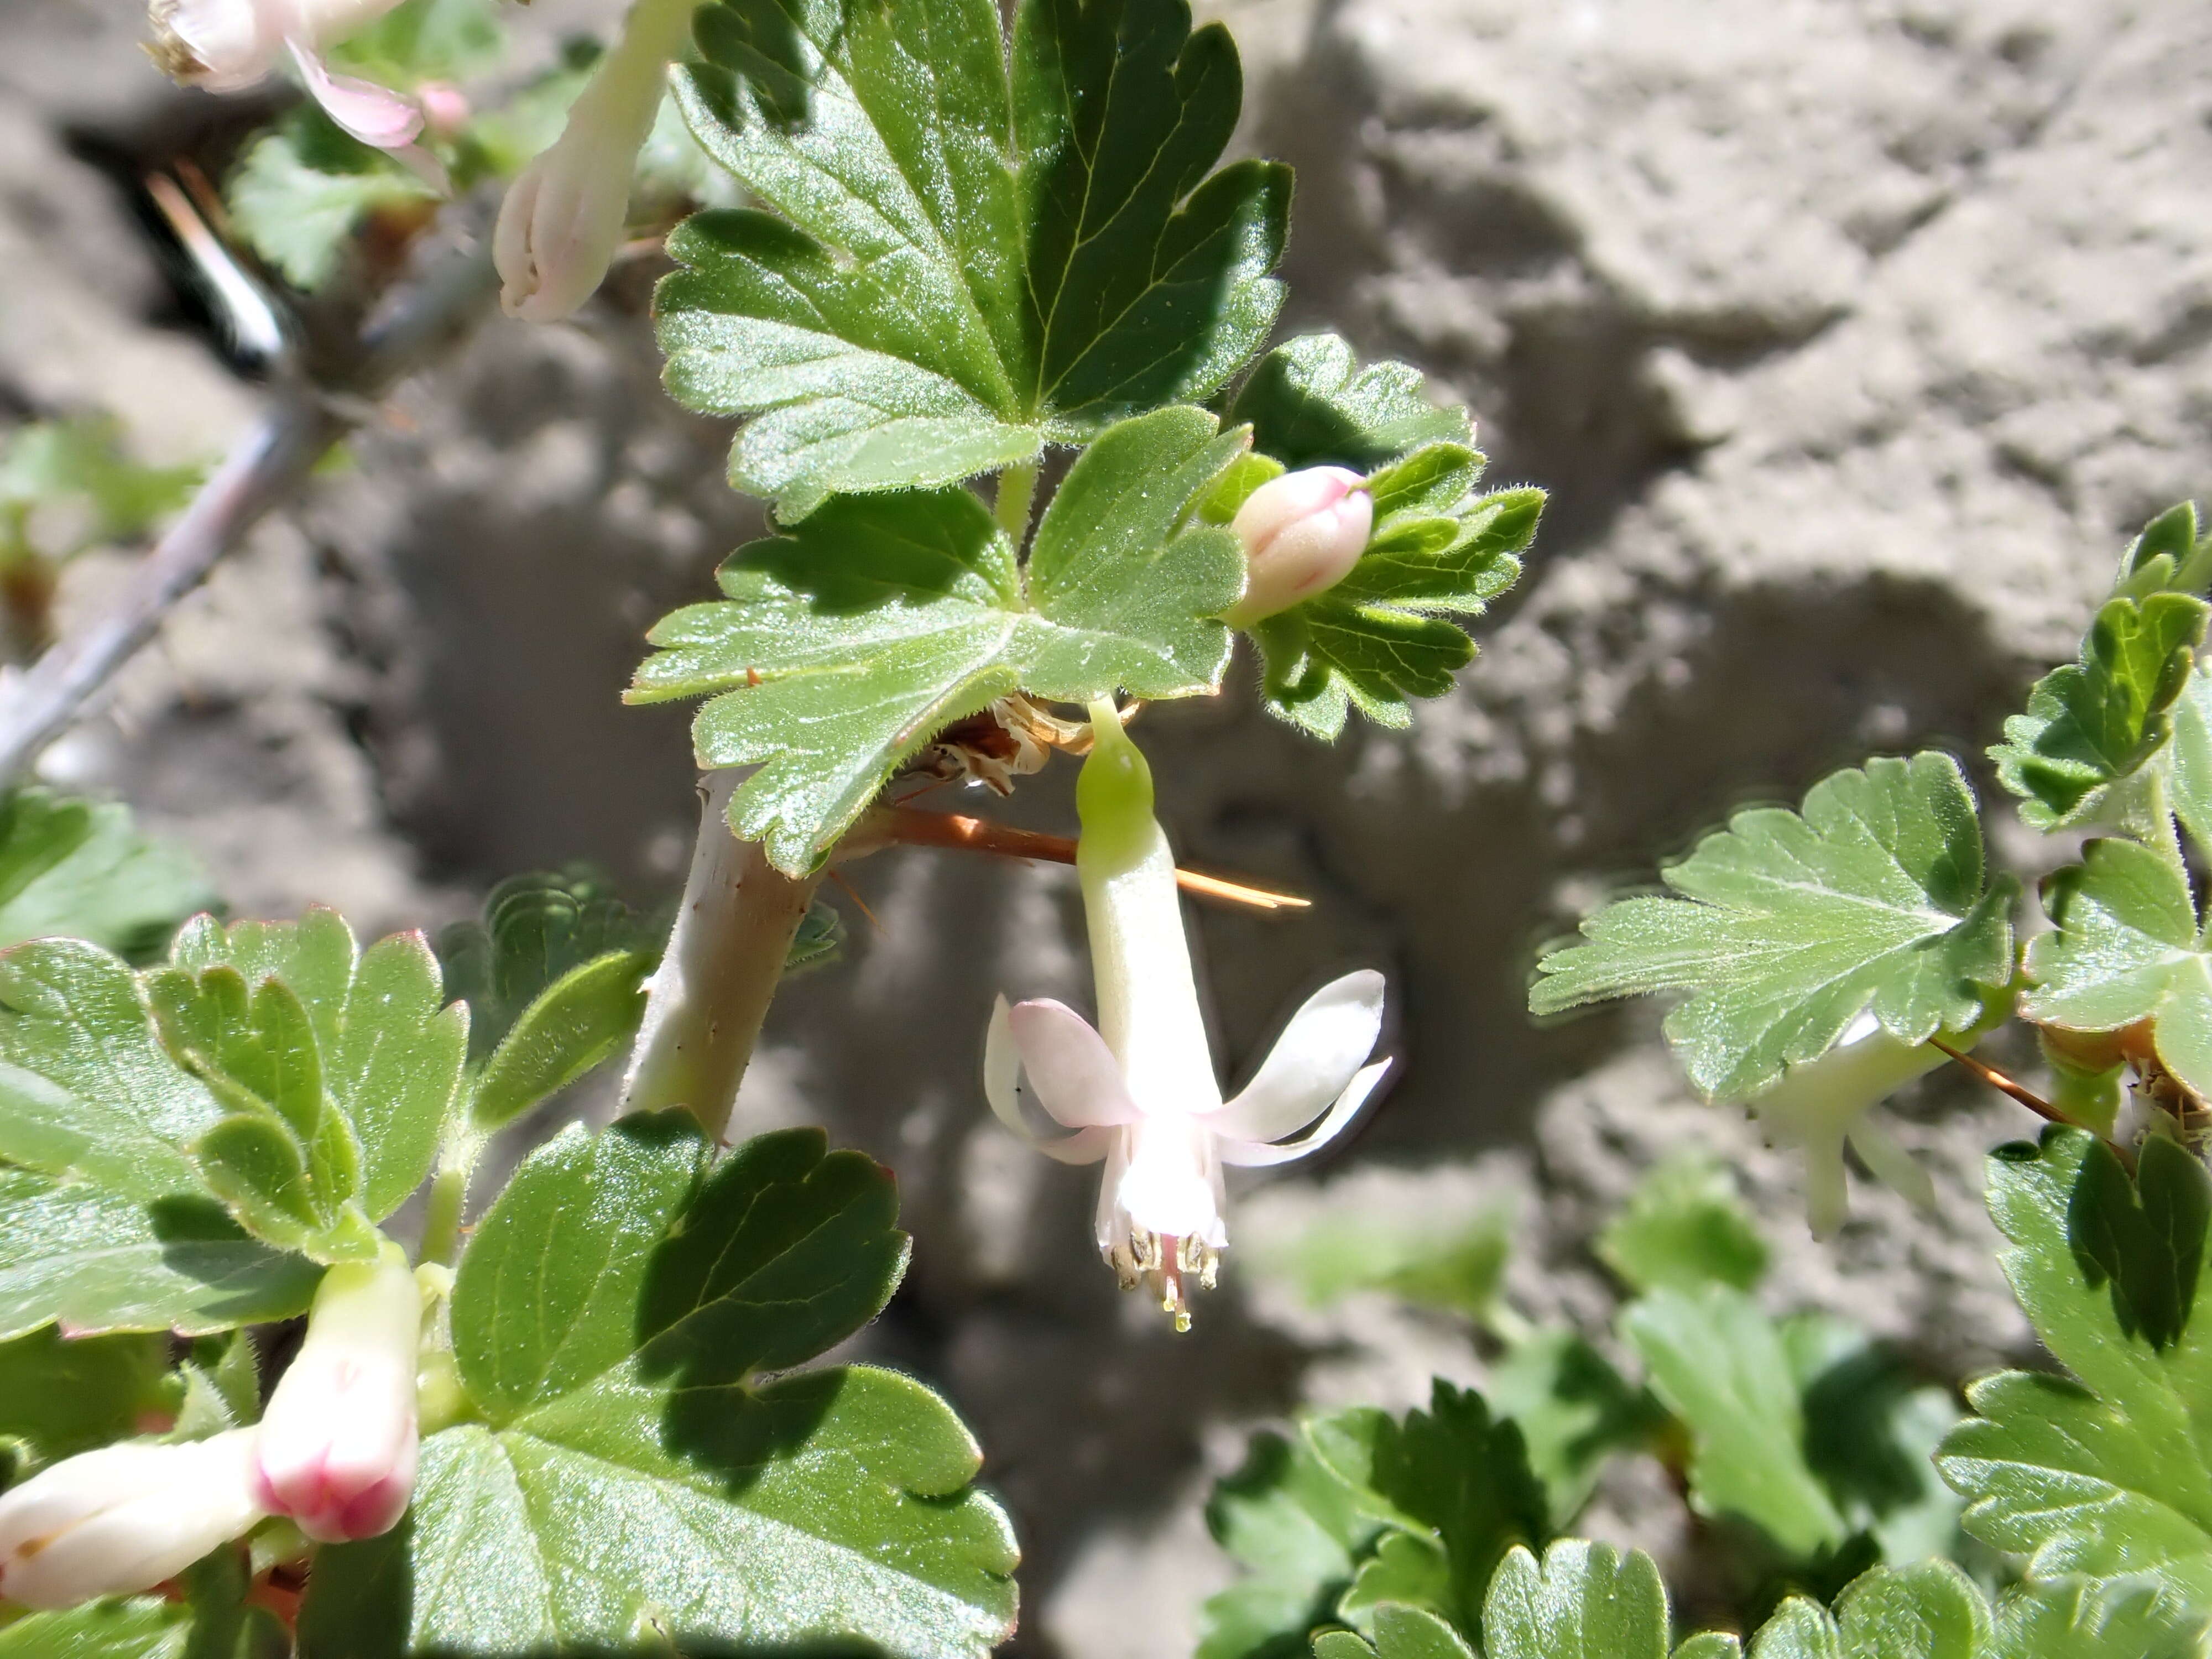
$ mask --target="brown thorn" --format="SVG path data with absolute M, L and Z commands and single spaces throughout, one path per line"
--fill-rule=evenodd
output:
M 1930 1037 L 1929 1044 L 1978 1077 L 1980 1080 L 2000 1091 L 2039 1116 L 2056 1125 L 2072 1127 L 2082 1127 L 2006 1073 L 1962 1050 L 1957 1049 L 1938 1038 Z M 2136 1161 L 2130 1150 L 2108 1139 L 2106 1143 L 2131 1171 Z
M 1073 865 L 1076 860 L 1077 843 L 1073 838 L 1002 825 L 971 817 L 896 806 L 880 810 L 886 842 L 968 850 Z M 1270 911 L 1311 908 L 1309 899 L 1177 868 L 1177 885 L 1195 896 Z
M 830 879 L 834 881 L 859 909 L 878 935 L 888 937 L 888 931 L 844 874 L 833 868 L 827 872 Z

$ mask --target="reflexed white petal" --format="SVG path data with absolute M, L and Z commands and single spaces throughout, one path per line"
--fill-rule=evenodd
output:
M 1344 975 L 1317 992 L 1296 1012 L 1246 1089 L 1206 1121 L 1219 1134 L 1239 1140 L 1271 1143 L 1312 1122 L 1336 1100 L 1372 1050 L 1380 1030 L 1385 991 L 1383 975 L 1371 969 Z
M 1884 1129 L 1863 1117 L 1850 1130 L 1847 1139 L 1875 1176 L 1917 1206 L 1930 1212 L 1936 1208 L 1935 1186 L 1927 1170 L 1895 1142 Z
M 996 1000 L 987 1036 L 984 1065 L 984 1090 L 994 1116 L 1028 1145 L 1060 1162 L 1084 1165 L 1104 1157 L 1110 1146 L 1112 1130 L 1103 1127 L 1088 1127 L 1065 1137 L 1049 1138 L 1038 1135 L 1030 1126 L 1020 1105 L 1021 1056 L 1013 1036 L 1010 1007 L 1002 995 Z
M 1839 1231 L 1848 1214 L 1846 1174 L 1843 1154 L 1843 1137 L 1839 1134 L 1824 1134 L 1809 1139 L 1804 1143 L 1808 1225 L 1814 1237 L 1827 1239 Z
M 1223 1236 L 1223 1224 L 1215 1200 L 1208 1132 L 1188 1119 L 1151 1118 L 1136 1126 L 1127 1137 L 1133 1144 L 1127 1169 L 1118 1183 L 1116 1203 L 1138 1230 L 1172 1237 L 1194 1237 L 1212 1243 Z
M 1127 1238 L 1128 1229 L 1127 1218 L 1119 1210 L 1119 1188 L 1128 1167 L 1130 1136 L 1125 1133 L 1113 1135 L 1104 1170 L 1102 1175 L 1100 1194 L 1095 1214 L 1095 1235 L 1101 1254 L 1110 1253 L 1115 1245 Z
M 1139 1118 L 1118 1063 L 1097 1030 L 1072 1010 L 1051 1000 L 1035 1000 L 1016 1006 L 1009 1012 L 1009 1027 L 1023 1066 L 1040 1103 L 1054 1120 L 1071 1129 L 1128 1124 Z
M 1033 1139 L 1030 1143 L 1036 1150 L 1060 1163 L 1079 1166 L 1096 1163 L 1105 1157 L 1114 1144 L 1118 1130 L 1107 1127 L 1091 1127 L 1055 1139 Z
M 1289 1162 L 1316 1152 L 1340 1135 L 1353 1122 L 1394 1062 L 1386 1059 L 1363 1068 L 1353 1076 L 1321 1122 L 1297 1139 L 1279 1144 L 1222 1137 L 1218 1142 L 1221 1162 L 1237 1167 L 1266 1167 Z
M 395 151 L 411 144 L 422 131 L 425 118 L 416 103 L 391 89 L 360 78 L 331 74 L 313 52 L 295 40 L 288 43 L 292 56 L 312 94 L 335 124 L 356 138 L 375 148 Z

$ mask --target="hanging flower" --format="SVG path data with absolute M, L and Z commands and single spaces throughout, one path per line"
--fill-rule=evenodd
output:
M 252 1490 L 251 1463 L 256 1431 L 249 1427 L 185 1443 L 136 1442 L 110 1446 L 63 1460 L 0 1497 L 0 1599 L 38 1610 L 66 1607 L 101 1596 L 141 1593 L 170 1578 L 222 1544 L 246 1533 L 269 1513 Z
M 179 82 L 219 93 L 245 89 L 264 80 L 288 58 L 332 122 L 362 142 L 393 153 L 441 189 L 447 185 L 442 167 L 415 143 L 426 125 L 423 111 L 414 100 L 369 81 L 331 73 L 322 56 L 327 47 L 358 33 L 398 5 L 399 0 L 151 0 L 149 18 L 154 37 L 149 50 L 163 70 Z
M 1350 1125 L 1387 1070 L 1388 1060 L 1364 1066 L 1380 1030 L 1384 981 L 1372 970 L 1350 974 L 1319 991 L 1298 1010 L 1247 1088 L 1224 1103 L 1204 1030 L 1170 853 L 1155 817 L 1150 771 L 1108 702 L 1093 705 L 1094 747 L 1079 778 L 1077 798 L 1082 828 L 1078 856 L 1100 1015 L 1097 1029 L 1058 1001 L 998 1002 L 986 1039 L 986 1096 L 999 1119 L 1046 1154 L 1066 1164 L 1105 1163 L 1096 1219 L 1097 1244 L 1126 1290 L 1148 1282 L 1181 1330 L 1189 1327 L 1188 1279 L 1210 1288 L 1224 1245 L 1223 1167 L 1285 1164 L 1322 1148 Z M 1020 1103 L 1024 1079 L 1038 1105 L 1069 1134 L 1041 1138 L 1029 1127 Z
M 637 0 L 615 46 L 600 58 L 590 81 L 572 105 L 562 133 L 554 144 L 531 161 L 508 189 L 495 229 L 494 254 L 507 313 L 547 323 L 568 317 L 594 293 L 606 275 L 624 228 L 637 155 L 653 127 L 665 88 L 666 68 L 688 36 L 695 0 Z
M 328 1268 L 316 1293 L 302 1346 L 275 1388 L 259 1430 L 253 1469 L 256 1492 L 270 1511 L 290 1516 L 310 1539 L 333 1543 L 375 1536 L 394 1525 L 411 1498 L 418 1452 L 417 1379 L 421 1301 L 416 1279 L 403 1252 L 387 1241 L 382 1256 L 374 1264 L 344 1263 Z
M 1928 1044 L 1908 1044 L 1888 1032 L 1869 1008 L 1854 1019 L 1831 1048 L 1810 1061 L 1789 1067 L 1782 1079 L 1748 1103 L 1771 1146 L 1799 1148 L 1804 1155 L 1809 1225 L 1815 1237 L 1829 1237 L 1839 1229 L 1849 1212 L 1844 1148 L 1847 1142 L 1877 1177 L 1923 1210 L 1934 1207 L 1935 1192 L 1929 1175 L 1870 1117 L 1874 1108 L 1908 1082 L 1942 1066 L 1949 1056 Z M 1958 1040 L 1971 1045 L 1974 1033 Z
M 1247 553 L 1247 587 L 1243 598 L 1223 616 L 1231 625 L 1243 629 L 1332 588 L 1349 573 L 1365 550 L 1373 522 L 1374 502 L 1360 476 L 1340 467 L 1322 466 L 1285 473 L 1259 487 L 1243 504 L 1231 522 Z

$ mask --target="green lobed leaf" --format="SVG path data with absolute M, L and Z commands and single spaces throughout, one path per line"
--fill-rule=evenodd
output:
M 167 1340 L 154 1334 L 119 1334 L 67 1340 L 51 1328 L 0 1344 L 0 1485 L 7 1484 L 10 1462 L 19 1476 L 25 1467 L 47 1463 L 138 1433 L 142 1414 L 161 1408 L 168 1358 Z
M 330 50 L 332 62 L 368 79 L 410 91 L 425 81 L 460 82 L 496 69 L 507 49 L 507 36 L 493 0 L 405 0 L 363 28 L 350 33 Z
M 470 1111 L 478 1128 L 495 1129 L 575 1081 L 619 1051 L 639 1027 L 644 1004 L 643 982 L 652 963 L 642 953 L 617 951 L 580 965 L 553 983 L 526 1010 L 491 1055 L 477 1083 Z
M 1645 1445 L 1665 1423 L 1665 1413 L 1647 1392 L 1631 1386 L 1607 1359 L 1579 1334 L 1564 1328 L 1537 1330 L 1509 1344 L 1504 1354 L 1491 1364 L 1486 1386 L 1492 1406 L 1522 1431 L 1530 1468 L 1544 1486 L 1552 1524 L 1564 1530 L 1586 1503 L 1603 1467 L 1613 1455 Z
M 1843 1659 L 1839 1633 L 1833 1618 L 1818 1603 L 1800 1595 L 1788 1597 L 1753 1638 L 1748 1646 L 1749 1659 Z
M 1501 1563 L 1489 1589 L 1483 1617 L 1486 1659 L 1667 1659 L 1669 1626 L 1667 1595 L 1656 1565 L 1644 1553 L 1577 1540 L 1560 1540 L 1547 1547 L 1540 1565 L 1529 1550 L 1516 1547 Z
M 1630 1306 L 1622 1315 L 1622 1332 L 1645 1361 L 1650 1388 L 1689 1428 L 1693 1447 L 1689 1472 L 1691 1504 L 1701 1515 L 1736 1515 L 1762 1528 L 1786 1553 L 1803 1560 L 1842 1544 L 1848 1531 L 1844 1519 L 1805 1460 L 1803 1412 L 1798 1385 L 1780 1332 L 1744 1293 L 1725 1284 L 1709 1283 L 1692 1290 L 1658 1289 Z
M 1315 1659 L 1479 1659 L 1474 1649 L 1447 1620 L 1425 1607 L 1388 1604 L 1375 1610 L 1371 1643 L 1350 1632 L 1327 1632 L 1316 1638 L 1312 1649 Z
M 2113 1031 L 2148 1021 L 2158 1059 L 2172 1076 L 2200 1096 L 2212 1091 L 2212 956 L 2200 944 L 2196 906 L 2187 875 L 2160 852 L 2131 842 L 2103 839 L 2088 844 L 2081 864 L 2061 872 L 2045 883 L 2043 901 L 2057 927 L 2032 941 L 2027 970 L 2036 984 L 2021 1003 L 2022 1013 L 2035 1023 L 2081 1031 Z
M 2201 1170 L 2190 1175 L 2197 1198 L 2160 1204 L 2166 1237 L 2146 1237 L 2129 1223 L 2136 1196 L 2095 1167 L 2112 1155 L 2085 1131 L 2051 1127 L 2039 1145 L 2002 1147 L 1990 1159 L 1989 1208 L 2008 1243 L 2002 1266 L 2038 1334 L 2072 1378 L 2009 1370 L 1971 1384 L 1966 1397 L 1977 1413 L 1945 1438 L 1937 1467 L 1970 1503 L 1962 1520 L 1969 1533 L 1997 1548 L 2027 1554 L 2030 1579 L 2143 1574 L 2197 1613 L 2212 1612 L 2212 1335 L 2205 1321 L 2190 1318 L 2161 1345 L 2151 1340 L 2172 1305 L 2173 1292 L 2145 1288 L 2170 1275 L 2191 1249 L 2179 1225 L 2204 1228 Z M 2179 1164 L 2170 1163 L 2160 1182 L 2181 1178 Z
M 1470 445 L 1474 424 L 1462 405 L 1440 406 L 1429 398 L 1421 371 L 1402 362 L 1385 362 L 1361 367 L 1350 343 L 1331 333 L 1294 337 L 1274 349 L 1255 367 L 1231 405 L 1231 419 L 1253 426 L 1255 448 L 1290 470 L 1328 463 L 1367 472 L 1431 445 Z
M 1835 1604 L 1841 1659 L 1984 1659 L 1991 1638 L 1991 1615 L 1980 1589 L 1953 1562 L 1929 1559 L 1904 1566 L 1875 1568 L 1849 1585 Z
M 2124 1579 L 2102 1583 L 2076 1577 L 2016 1589 L 2000 1602 L 1990 1651 L 1991 1659 L 2202 1659 L 2207 1638 L 2203 1615 L 2191 1613 L 2150 1584 Z
M 335 1172 L 347 1154 L 339 1130 L 349 1126 L 358 1146 L 360 1206 L 370 1221 L 381 1220 L 416 1188 L 427 1174 L 459 1085 L 468 1042 L 469 1010 L 446 1003 L 439 961 L 421 933 L 392 934 L 359 953 L 345 921 L 333 910 L 312 906 L 300 922 L 242 921 L 226 927 L 200 917 L 179 933 L 173 951 L 173 974 L 207 979 L 212 970 L 224 970 L 250 987 L 257 1012 L 264 987 L 278 982 L 305 1013 L 335 1123 L 306 1112 L 293 1121 L 306 1150 Z M 156 973 L 149 985 L 175 987 L 176 980 Z
M 947 725 L 1023 685 L 1045 696 L 1080 702 L 1121 689 L 1140 696 L 1188 696 L 1217 685 L 1228 660 L 1229 631 L 1212 617 L 1241 592 L 1243 558 L 1232 533 L 1184 520 L 1187 508 L 1243 447 L 1242 432 L 1223 434 L 1204 410 L 1173 407 L 1115 426 L 1076 460 L 1039 527 L 1027 573 L 1018 568 L 1013 546 L 980 501 L 961 489 L 838 498 L 781 536 L 744 547 L 720 573 L 725 601 L 686 607 L 661 620 L 647 637 L 659 650 L 641 667 L 627 700 L 644 703 L 714 692 L 695 723 L 694 743 L 702 768 L 760 764 L 732 799 L 731 823 L 740 837 L 766 842 L 771 860 L 793 875 L 811 869 L 874 799 L 896 769 Z
M 1443 1616 L 1455 1605 L 1449 1559 L 1442 1545 L 1426 1534 L 1389 1530 L 1376 1539 L 1374 1553 L 1361 1564 L 1351 1587 L 1339 1600 L 1335 1616 L 1373 1638 L 1378 1620 L 1387 1609 L 1410 1606 Z
M 616 952 L 635 954 L 647 970 L 657 959 L 665 927 L 641 916 L 620 900 L 599 872 L 581 865 L 559 872 L 532 872 L 509 877 L 489 890 L 477 917 L 453 924 L 440 933 L 435 948 L 448 995 L 470 1006 L 470 1060 L 480 1067 L 535 1001 L 570 972 Z
M 1666 1033 L 1696 1085 L 1710 1097 L 1751 1097 L 1779 1079 L 1785 1066 L 1818 1057 L 1867 1006 L 1892 1034 L 1910 1044 L 1972 1025 L 1984 1016 L 1982 988 L 2004 985 L 2013 972 L 2010 878 L 1987 884 L 1975 801 L 1955 761 L 1929 750 L 1908 760 L 1877 759 L 1814 784 L 1798 812 L 1768 807 L 1741 811 L 1662 877 L 1678 896 L 1636 896 L 1614 902 L 1583 923 L 1583 940 L 1545 955 L 1529 999 L 1540 1015 L 1614 997 L 1673 990 L 1692 994 L 1667 1017 Z
M 1448 1602 L 1439 1609 L 1460 1628 L 1479 1638 L 1483 1596 L 1498 1564 L 1514 1545 L 1542 1544 L 1550 1534 L 1544 1490 L 1529 1469 L 1519 1428 L 1494 1417 L 1480 1395 L 1437 1379 L 1429 1411 L 1410 1413 L 1401 1423 L 1382 1413 L 1344 1412 L 1308 1425 L 1309 1438 L 1322 1462 L 1357 1490 L 1373 1494 L 1377 1516 L 1434 1534 L 1449 1560 Z
M 1958 1552 L 1961 1502 L 1935 1471 L 1933 1455 L 1961 1414 L 1951 1389 L 1920 1380 L 1891 1349 L 1843 1320 L 1804 1312 L 1781 1322 L 1780 1334 L 1802 1402 L 1804 1462 L 1826 1490 L 1850 1528 L 1872 1536 L 1884 1560 L 1896 1565 Z
M 0 1659 L 186 1659 L 193 1620 L 186 1607 L 155 1598 L 141 1597 L 123 1601 L 102 1601 L 68 1610 L 37 1613 L 0 1626 Z
M 2212 849 L 2212 664 L 2199 663 L 2172 708 L 2171 800 L 2175 814 L 2201 851 Z
M 1304 1438 L 1263 1433 L 1254 1436 L 1241 1468 L 1217 1482 L 1206 1508 L 1208 1528 L 1218 1546 L 1255 1575 L 1209 1598 L 1200 1609 L 1200 1659 L 1274 1659 L 1305 1652 L 1310 1632 L 1334 1619 L 1338 1600 L 1352 1582 L 1357 1561 L 1370 1545 L 1380 1523 L 1360 1510 L 1353 1491 L 1321 1463 Z
M 2143 768 L 2164 747 L 2172 728 L 2168 712 L 2186 685 L 2211 607 L 2193 595 L 2157 592 L 2139 601 L 2122 596 L 2106 602 L 2085 639 L 2078 661 L 2053 670 L 2032 689 L 2026 713 L 2006 720 L 2004 741 L 1989 750 L 2002 787 L 2023 799 L 2022 817 L 2033 828 L 2049 830 L 2093 818 L 2111 787 Z
M 1359 1291 L 1382 1291 L 1413 1305 L 1456 1313 L 1475 1320 L 1485 1318 L 1496 1305 L 1510 1253 L 1513 1217 L 1502 1208 L 1479 1213 L 1463 1227 L 1451 1230 L 1405 1218 L 1370 1206 L 1324 1213 L 1292 1229 L 1248 1240 L 1242 1246 L 1252 1271 L 1295 1285 L 1309 1304 L 1323 1307 Z
M 451 1311 L 460 1381 L 483 1419 L 430 1436 L 410 1518 L 386 1537 L 323 1553 L 301 1623 L 302 1659 L 625 1645 L 648 1630 L 674 1647 L 860 1642 L 910 1655 L 981 1655 L 1011 1627 L 1014 1553 L 1003 1515 L 969 1486 L 980 1453 L 945 1406 L 916 1382 L 864 1367 L 834 1367 L 762 1383 L 760 1373 L 801 1363 L 851 1334 L 882 1307 L 906 1259 L 888 1175 L 858 1153 L 830 1152 L 818 1130 L 757 1137 L 709 1168 L 706 1137 L 680 1114 L 626 1120 L 596 1137 L 572 1130 L 532 1155 L 485 1218 L 460 1264 Z M 542 1315 L 556 1305 L 576 1311 L 552 1325 Z
M 2142 601 L 2160 592 L 2203 595 L 2212 584 L 2212 532 L 2201 535 L 2195 503 L 2184 501 L 2153 519 L 2121 556 L 2113 589 L 2114 595 Z
M 302 1256 L 276 1249 L 246 1235 L 208 1194 L 178 1192 L 143 1203 L 79 1183 L 62 1184 L 32 1171 L 0 1167 L 0 1338 L 13 1337 L 58 1322 L 64 1333 L 171 1330 L 196 1334 L 289 1318 L 307 1310 L 321 1271 Z
M 1209 397 L 1261 346 L 1281 300 L 1271 270 L 1286 234 L 1288 170 L 1254 161 L 1213 170 L 1237 118 L 1242 76 L 1227 32 L 1216 24 L 1193 32 L 1185 0 L 1026 0 L 1014 11 L 1012 58 L 992 0 L 884 8 L 860 0 L 750 0 L 704 12 L 696 31 L 708 61 L 678 71 L 678 100 L 701 145 L 770 210 L 697 215 L 669 240 L 678 265 L 655 300 L 671 392 L 692 408 L 748 416 L 732 448 L 732 484 L 775 499 L 781 518 L 803 520 L 832 494 L 941 485 L 1034 458 L 1046 441 L 1079 441 L 1139 410 Z
M 356 226 L 380 211 L 427 211 L 438 195 L 429 185 L 383 153 L 344 135 L 315 106 L 302 106 L 252 143 L 227 183 L 226 201 L 233 226 L 254 252 L 297 289 L 313 293 L 334 276 Z
M 205 879 L 182 850 L 137 834 L 130 809 L 118 804 L 97 805 L 31 786 L 14 791 L 0 806 L 0 947 L 37 938 L 64 936 L 81 939 L 136 959 L 158 946 L 185 916 L 215 902 Z
M 1668 1287 L 1687 1290 L 1712 1281 L 1750 1291 L 1764 1275 L 1768 1258 L 1766 1245 L 1741 1196 L 1731 1169 L 1707 1154 L 1687 1153 L 1671 1156 L 1644 1176 L 1624 1208 L 1601 1231 L 1594 1247 L 1601 1260 L 1627 1285 L 1640 1291 Z

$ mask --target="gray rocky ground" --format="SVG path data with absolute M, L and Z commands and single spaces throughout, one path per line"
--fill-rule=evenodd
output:
M 1291 1000 L 1334 969 L 1370 963 L 1390 972 L 1404 1083 L 1356 1144 L 1314 1179 L 1281 1180 L 1252 1201 L 1252 1224 L 1279 1235 L 1335 1206 L 1521 1206 L 1511 1292 L 1527 1312 L 1602 1321 L 1607 1293 L 1581 1242 L 1655 1155 L 1698 1142 L 1736 1158 L 1779 1249 L 1775 1302 L 1838 1308 L 1954 1373 L 2020 1349 L 2024 1334 L 1993 1273 L 1977 1197 L 1980 1150 L 2027 1126 L 2014 1108 L 1946 1086 L 1905 1105 L 1904 1134 L 1940 1172 L 1934 1218 L 1874 1193 L 1839 1241 L 1816 1248 L 1791 1221 L 1795 1175 L 1740 1122 L 1690 1100 L 1638 1012 L 1533 1029 L 1521 997 L 1533 944 L 1745 799 L 1789 797 L 1836 763 L 1933 742 L 1974 757 L 2041 663 L 2068 647 L 2119 543 L 2153 509 L 2212 484 L 2212 12 L 2193 0 L 1237 0 L 1254 86 L 1246 138 L 1300 166 L 1291 319 L 1419 362 L 1477 409 L 1497 475 L 1555 492 L 1527 581 L 1484 630 L 1484 657 L 1403 736 L 1362 734 L 1326 755 L 1262 719 L 1245 690 L 1148 721 L 1171 827 L 1191 859 L 1313 894 L 1316 910 L 1291 922 L 1209 913 L 1201 936 L 1224 1048 L 1241 1061 Z M 616 706 L 642 629 L 757 521 L 718 481 L 719 434 L 660 398 L 635 281 L 568 329 L 493 325 L 454 362 L 404 389 L 342 477 L 218 574 L 59 759 L 196 848 L 240 911 L 279 914 L 326 898 L 371 928 L 446 920 L 510 870 L 590 857 L 647 893 L 681 866 L 690 807 L 680 716 Z M 1362 1299 L 1321 1315 L 1236 1267 L 1183 1340 L 1116 1294 L 1085 1247 L 1086 1176 L 1031 1162 L 980 1114 L 974 1058 L 993 991 L 1084 996 L 1073 888 L 1061 872 L 901 853 L 857 866 L 848 962 L 794 985 L 777 1008 L 741 1121 L 822 1121 L 900 1170 L 916 1267 L 877 1346 L 945 1384 L 975 1426 L 1028 1547 L 1026 1650 L 1097 1659 L 1184 1651 L 1195 1601 L 1222 1577 L 1194 1501 L 1251 1425 L 1310 1399 L 1411 1403 L 1431 1370 L 1480 1376 L 1463 1336 Z M 159 457 L 211 454 L 252 404 L 179 309 L 111 170 L 186 143 L 222 112 L 158 84 L 122 0 L 13 0 L 0 33 L 0 415 L 109 408 Z M 1608 1493 L 1604 1524 L 1673 1550 L 1649 1491 Z M 1067 779 L 1030 787 L 1008 815 L 1064 827 Z M 120 574 L 118 559 L 88 562 L 69 592 L 82 615 Z

